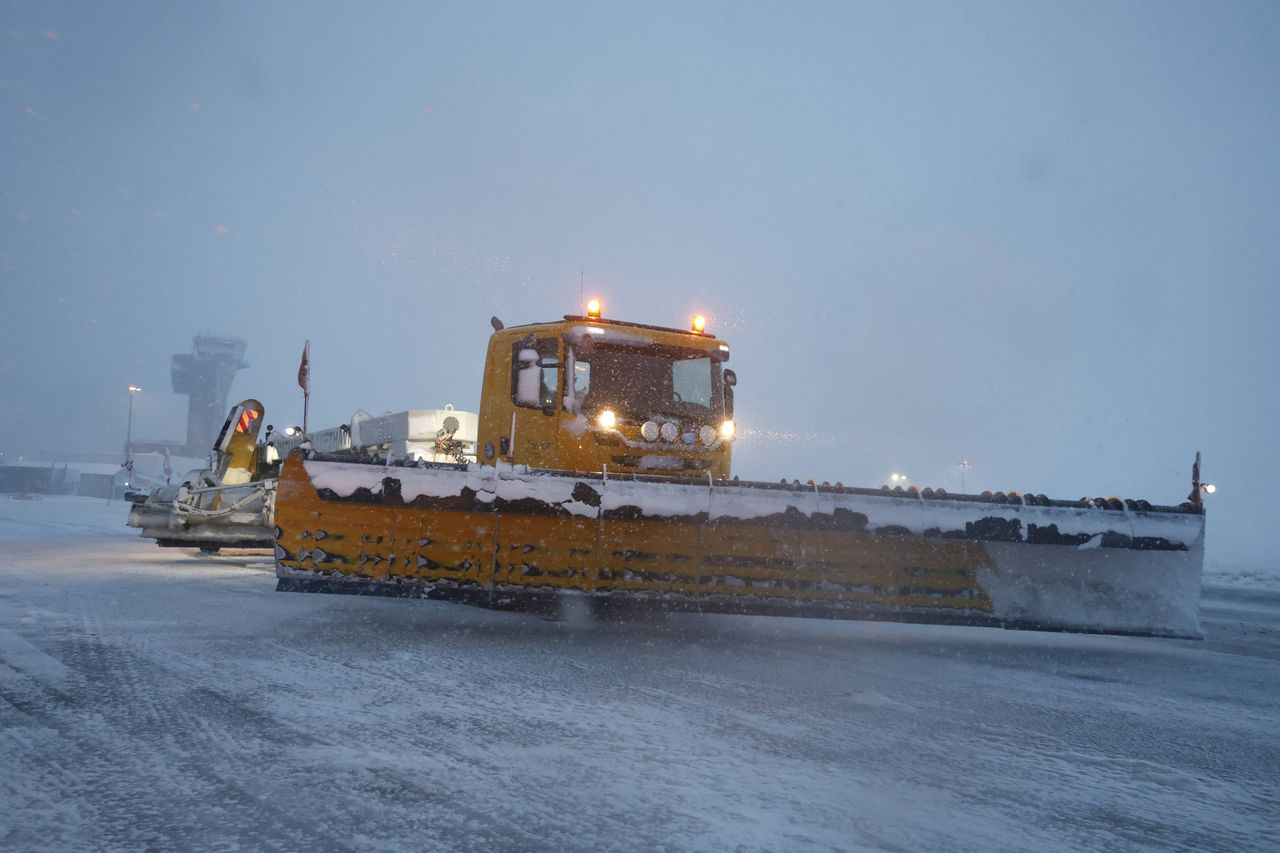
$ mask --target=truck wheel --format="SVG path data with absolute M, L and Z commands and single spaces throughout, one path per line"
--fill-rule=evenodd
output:
M 220 546 L 214 545 L 201 545 L 198 550 L 203 554 L 216 555 L 220 550 Z

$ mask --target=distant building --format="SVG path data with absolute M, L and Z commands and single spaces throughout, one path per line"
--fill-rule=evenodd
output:
M 122 495 L 127 482 L 144 492 L 171 480 L 179 483 L 189 472 L 209 466 L 208 453 L 201 457 L 172 456 L 169 461 L 172 476 L 164 473 L 165 459 L 161 453 L 149 452 L 135 453 L 131 471 L 121 465 L 117 453 L 53 452 L 46 451 L 27 458 L 16 459 L 0 465 L 0 494 L 67 494 L 107 498 Z
M 233 336 L 220 336 L 205 333 L 194 337 L 192 353 L 174 355 L 171 362 L 172 385 L 174 392 L 189 395 L 186 445 L 175 450 L 187 456 L 202 457 L 209 453 L 226 416 L 229 390 L 237 372 L 249 366 L 243 359 L 247 346 L 243 339 Z

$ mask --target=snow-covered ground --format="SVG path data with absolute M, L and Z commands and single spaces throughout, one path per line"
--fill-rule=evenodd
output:
M 792 619 L 675 615 L 628 622 L 557 621 L 440 603 L 277 593 L 266 555 L 206 557 L 159 549 L 123 526 L 127 505 L 77 497 L 22 501 L 0 497 L 0 849 L 154 848 L 339 849 L 517 848 L 522 849 L 1087 848 L 1276 849 L 1280 844 L 1280 572 L 1268 566 L 1207 569 L 1200 642 Z

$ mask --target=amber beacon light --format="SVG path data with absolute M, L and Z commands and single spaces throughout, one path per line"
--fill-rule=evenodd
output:
M 587 304 L 586 310 L 587 312 L 587 316 L 594 319 L 599 319 L 602 312 L 602 303 L 597 299 L 592 299 Z
M 692 317 L 691 326 L 692 331 L 696 333 L 703 333 L 706 326 L 706 318 L 702 315 L 699 314 Z

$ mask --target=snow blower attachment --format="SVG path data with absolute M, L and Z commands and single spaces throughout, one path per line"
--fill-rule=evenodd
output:
M 225 547 L 270 547 L 275 476 L 279 466 L 266 465 L 263 448 L 256 442 L 263 423 L 264 408 L 259 401 L 248 399 L 232 407 L 212 448 L 214 461 L 209 469 L 188 472 L 180 484 L 160 486 L 131 508 L 127 524 L 141 529 L 141 535 L 167 547 L 194 547 L 211 553 Z M 300 439 L 285 447 L 286 453 L 299 443 Z
M 179 484 L 160 487 L 132 507 L 127 524 L 141 529 L 141 535 L 165 547 L 198 548 L 211 554 L 223 548 L 271 548 L 274 541 L 274 512 L 280 460 L 307 440 L 318 450 L 339 455 L 359 453 L 364 460 L 375 457 L 388 461 L 474 461 L 476 414 L 446 408 L 441 410 L 416 410 L 373 416 L 359 411 L 348 424 L 304 435 L 298 426 L 275 432 L 269 426 L 262 442 L 257 441 L 265 412 L 258 400 L 245 400 L 232 408 L 213 448 L 215 462 L 210 469 L 189 472 Z
M 487 606 L 516 607 L 570 594 L 602 602 L 649 603 L 667 609 L 925 622 L 1196 638 L 1204 530 L 1202 506 L 1160 507 L 1141 502 L 1059 501 L 1037 496 L 978 496 L 852 488 L 811 483 L 769 484 L 728 479 L 734 430 L 730 347 L 695 324 L 691 332 L 609 321 L 591 312 L 554 322 L 507 329 L 495 320 L 485 368 L 478 436 L 480 464 L 375 464 L 301 449 L 284 461 L 276 503 L 276 557 L 279 589 L 449 599 Z

